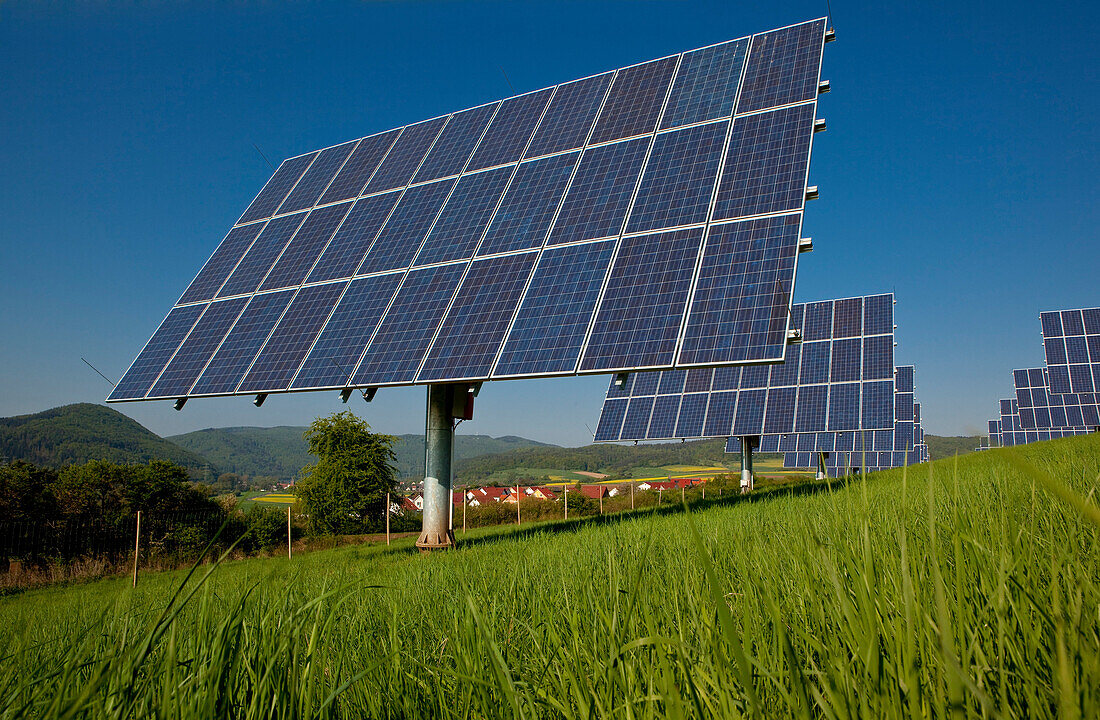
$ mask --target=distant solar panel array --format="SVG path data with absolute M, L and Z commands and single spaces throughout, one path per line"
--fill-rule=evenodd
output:
M 775 362 L 784 357 L 813 132 L 823 126 L 815 119 L 825 22 L 824 18 L 546 88 L 291 158 L 282 163 L 195 277 L 108 399 L 114 401 L 465 381 L 681 367 L 669 377 L 712 374 L 683 368 Z M 826 415 L 822 406 L 805 415 L 832 428 L 852 424 L 862 411 L 886 415 L 892 394 L 875 386 L 862 401 L 858 382 L 844 391 Z M 854 337 L 840 352 L 859 358 L 859 341 Z
M 750 436 L 778 437 L 782 435 L 882 429 L 892 433 L 895 421 L 895 403 L 893 294 L 886 294 L 793 305 L 790 325 L 801 329 L 802 342 L 788 348 L 786 361 L 775 365 L 636 373 L 611 381 L 595 435 L 596 442 Z M 910 429 L 912 424 L 912 378 L 910 374 L 908 394 Z
M 1016 398 L 1000 400 L 999 419 L 989 421 L 987 439 L 980 448 L 1013 446 L 1091 432 L 1100 427 L 1100 308 L 1041 312 L 1040 316 L 1046 367 L 1019 369 L 1012 371 Z

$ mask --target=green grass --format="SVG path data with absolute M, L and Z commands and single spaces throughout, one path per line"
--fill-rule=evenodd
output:
M 0 717 L 353 717 L 422 718 L 613 717 L 1097 717 L 1100 713 L 1100 521 L 1095 496 L 1100 474 L 1100 437 L 1077 437 L 872 475 L 863 483 L 768 491 L 685 510 L 675 505 L 630 516 L 471 532 L 458 552 L 419 557 L 406 539 L 391 547 L 342 548 L 285 559 L 247 560 L 185 573 L 144 574 L 136 591 L 123 578 L 64 588 L 47 588 L 0 600 Z

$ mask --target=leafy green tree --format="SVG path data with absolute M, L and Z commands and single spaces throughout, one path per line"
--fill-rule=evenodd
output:
M 384 494 L 395 491 L 396 484 L 395 453 L 392 449 L 397 437 L 371 432 L 369 425 L 348 410 L 314 421 L 304 434 L 309 446 L 309 452 L 318 459 L 316 463 L 303 468 L 301 478 L 295 485 L 295 493 L 309 519 L 309 527 L 314 532 L 339 534 L 360 532 L 379 527 L 383 521 Z

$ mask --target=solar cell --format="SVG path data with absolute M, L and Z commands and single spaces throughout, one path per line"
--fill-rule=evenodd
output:
M 186 290 L 177 303 L 181 304 L 212 299 L 226 279 L 249 248 L 257 236 L 264 227 L 264 223 L 254 223 L 249 225 L 233 228 L 212 255 Z
M 634 373 L 629 391 L 611 386 L 607 397 L 677 396 L 695 391 L 710 399 L 710 408 L 720 414 L 676 425 L 674 436 L 653 434 L 671 430 L 668 422 L 651 424 L 646 436 L 620 436 L 610 440 L 653 440 L 746 434 L 771 436 L 792 433 L 820 433 L 831 449 L 832 434 L 861 430 L 884 430 L 884 451 L 893 451 L 895 422 L 895 372 L 891 364 L 889 371 L 880 371 L 884 359 L 893 363 L 893 298 L 889 294 L 793 306 L 791 316 L 803 323 L 803 335 L 819 338 L 789 347 L 786 360 L 780 364 L 698 369 Z M 903 383 L 908 383 L 908 394 L 900 397 L 909 403 L 909 411 L 899 410 L 899 421 L 912 422 L 913 367 L 897 368 Z M 865 308 L 878 318 L 864 325 Z M 720 392 L 729 392 L 717 406 L 713 397 Z M 865 329 L 887 333 L 878 335 L 862 336 Z M 884 358 L 861 356 L 861 348 Z M 686 427 L 702 435 L 679 435 Z M 681 416 L 686 412 L 681 402 Z M 689 405 L 688 414 L 696 409 Z
M 408 267 L 416 255 L 425 237 L 439 213 L 456 181 L 449 179 L 412 187 L 407 190 L 379 233 L 359 268 L 357 274 L 369 274 Z
M 613 83 L 591 137 L 590 143 L 600 143 L 652 132 L 657 125 L 672 77 L 677 65 L 678 57 L 673 56 L 644 63 L 619 70 Z
M 187 335 L 205 308 L 205 305 L 189 305 L 172 309 L 115 387 L 108 400 L 127 400 L 143 398 L 160 373 Z
M 629 434 L 645 434 L 647 429 L 654 402 L 654 396 L 636 397 L 630 399 L 622 430 Z
M 448 119 L 444 116 L 405 127 L 385 158 L 374 173 L 364 190 L 364 194 L 372 194 L 405 186 L 417 170 Z
M 757 35 L 753 38 L 737 112 L 742 113 L 813 99 L 818 94 L 818 80 L 824 37 L 825 19 L 812 21 Z
M 702 223 L 707 219 L 712 197 L 717 168 L 721 159 L 728 123 L 718 122 L 662 133 L 656 137 L 625 232 L 653 230 Z
M 526 153 L 527 157 L 535 157 L 580 148 L 585 144 L 615 73 L 605 73 L 600 75 L 582 79 L 559 86 L 550 102 Z
M 317 208 L 311 211 L 266 277 L 260 287 L 260 291 L 296 286 L 301 284 L 334 234 L 350 208 L 351 202 Z
M 457 113 L 449 121 L 418 170 L 413 181 L 418 183 L 459 174 L 466 165 L 500 103 L 495 102 L 479 107 Z
M 162 353 L 146 352 L 130 391 L 112 393 L 111 399 L 142 399 L 163 373 L 163 391 L 177 392 L 195 369 L 180 370 L 191 352 L 219 348 L 188 394 L 258 393 L 257 387 L 301 389 L 443 381 L 435 369 L 416 378 L 433 338 L 457 338 L 471 319 L 451 311 L 458 279 L 471 272 L 471 263 L 532 252 L 534 275 L 508 301 L 520 304 L 502 328 L 494 323 L 472 360 L 439 366 L 481 368 L 487 378 L 607 371 L 612 365 L 658 367 L 749 363 L 782 359 L 804 188 L 792 178 L 808 164 L 815 96 L 786 107 L 735 117 L 728 131 L 741 77 L 754 62 L 752 46 L 789 69 L 773 73 L 774 82 L 792 87 L 802 81 L 781 75 L 805 73 L 805 59 L 778 57 L 784 53 L 803 53 L 813 42 L 787 43 L 784 51 L 743 38 L 465 110 L 291 158 L 281 164 L 179 300 L 199 308 L 214 298 L 249 300 L 227 337 L 211 315 L 171 373 L 164 372 L 191 325 Z M 347 294 L 366 303 L 363 327 L 347 318 L 342 300 L 320 327 L 291 325 L 294 308 L 272 338 L 259 337 L 268 318 L 257 315 L 274 300 L 249 297 L 285 288 L 308 298 L 316 285 L 352 280 L 367 275 L 379 286 L 376 297 L 352 281 Z M 685 388 L 701 388 L 703 399 L 678 404 L 674 421 L 669 400 L 657 425 L 707 428 L 707 397 L 713 370 L 687 374 Z M 270 371 L 256 357 L 266 342 L 273 352 L 285 342 L 307 357 L 300 370 L 287 358 Z M 623 265 L 636 247 L 659 236 L 671 255 L 645 258 L 635 269 Z M 746 239 L 736 276 L 724 265 L 723 242 Z M 773 215 L 742 226 L 743 215 L 719 216 L 740 202 L 733 211 Z M 789 211 L 774 211 L 794 189 L 798 203 Z M 625 286 L 628 278 L 651 284 L 650 292 Z M 281 327 L 296 327 L 304 338 L 283 338 Z M 743 167 L 721 162 L 729 154 L 741 157 Z M 424 295 L 411 289 L 419 282 L 431 287 Z M 247 382 L 239 383 L 255 362 L 260 364 Z M 716 413 L 708 426 L 724 423 Z
M 348 283 L 332 283 L 303 288 L 295 296 L 241 383 L 238 392 L 264 392 L 286 390 L 291 381 L 335 305 L 346 288 Z
M 647 137 L 585 150 L 548 239 L 548 244 L 554 244 L 616 236 L 620 233 L 638 180 L 649 144 Z
M 248 301 L 246 296 L 212 303 L 208 306 L 193 330 L 182 344 L 148 393 L 148 397 L 171 398 L 185 396 L 241 313 Z
M 737 118 L 734 122 L 715 204 L 714 219 L 730 219 L 772 213 L 801 210 L 805 201 L 808 160 L 815 110 L 814 104 L 787 107 L 755 115 Z
M 505 100 L 501 105 L 475 152 L 468 167 L 470 171 L 514 162 L 521 159 L 554 90 L 549 88 Z
M 614 400 L 609 400 L 605 405 L 605 412 L 601 416 L 595 434 L 596 441 L 602 441 L 616 439 L 620 434 L 629 401 L 626 397 Z
M 236 224 L 242 224 L 266 218 L 271 217 L 318 154 L 318 152 L 313 152 L 297 157 L 288 159 L 283 162 L 249 206 Z
M 488 225 L 491 217 L 516 167 L 506 166 L 492 170 L 464 176 L 460 179 L 416 257 L 414 264 L 418 266 L 472 257 L 477 244 Z
M 673 364 L 679 330 L 702 235 L 700 228 L 624 238 L 621 242 L 592 328 L 589 342 L 581 361 L 581 369 L 587 371 L 604 371 Z
M 353 141 L 323 150 L 314 161 L 279 208 L 278 213 L 285 214 L 313 207 L 340 169 L 358 142 Z
M 521 164 L 495 214 L 478 251 L 479 255 L 488 255 L 502 252 L 523 250 L 540 247 L 546 237 L 547 231 L 561 201 L 579 156 L 577 151 L 530 161 Z
M 778 361 L 784 357 L 791 294 L 793 287 L 800 219 L 796 214 L 711 226 L 707 239 L 677 364 L 685 365 L 756 361 Z
M 350 384 L 357 386 L 411 383 L 415 378 L 420 365 L 466 267 L 464 263 L 415 269 L 409 272 L 371 342 Z
M 538 254 L 530 251 L 524 254 L 499 256 L 473 262 L 448 312 L 449 320 L 435 340 L 418 377 L 418 381 L 488 377 L 495 359 Z
M 295 290 L 283 290 L 272 293 L 254 295 L 238 320 L 225 338 L 191 390 L 190 395 L 220 395 L 233 393 L 278 320 L 295 294 Z
M 744 38 L 683 54 L 661 124 L 661 129 L 673 128 L 731 116 L 749 43 L 749 38 Z
M 218 297 L 225 297 L 242 294 L 248 294 L 255 291 L 306 216 L 305 212 L 279 217 L 269 221 L 219 291 Z
M 372 243 L 401 196 L 400 190 L 387 193 L 360 198 L 355 204 L 308 276 L 308 282 L 321 282 L 329 280 L 350 278 L 362 262 Z
M 347 160 L 322 196 L 318 204 L 322 205 L 358 197 L 372 175 L 401 132 L 396 129 L 363 138 Z
M 591 316 L 591 310 L 597 298 L 615 247 L 613 240 L 549 248 L 542 254 L 493 374 L 496 378 L 527 373 L 544 374 L 570 373 L 575 370 Z
M 400 272 L 358 279 L 351 282 L 293 381 L 292 388 L 331 387 L 342 387 L 348 384 L 361 356 L 398 287 L 403 276 Z

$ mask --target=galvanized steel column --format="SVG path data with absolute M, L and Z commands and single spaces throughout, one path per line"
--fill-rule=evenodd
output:
M 423 551 L 452 548 L 456 542 L 451 528 L 452 478 L 452 467 L 454 428 L 452 408 L 454 387 L 447 385 L 429 385 L 427 395 L 427 413 L 425 439 L 425 475 L 423 485 L 423 498 L 424 502 L 422 531 L 415 545 Z
M 742 493 L 752 490 L 753 486 L 752 457 L 752 437 L 741 437 L 741 480 L 740 484 Z

